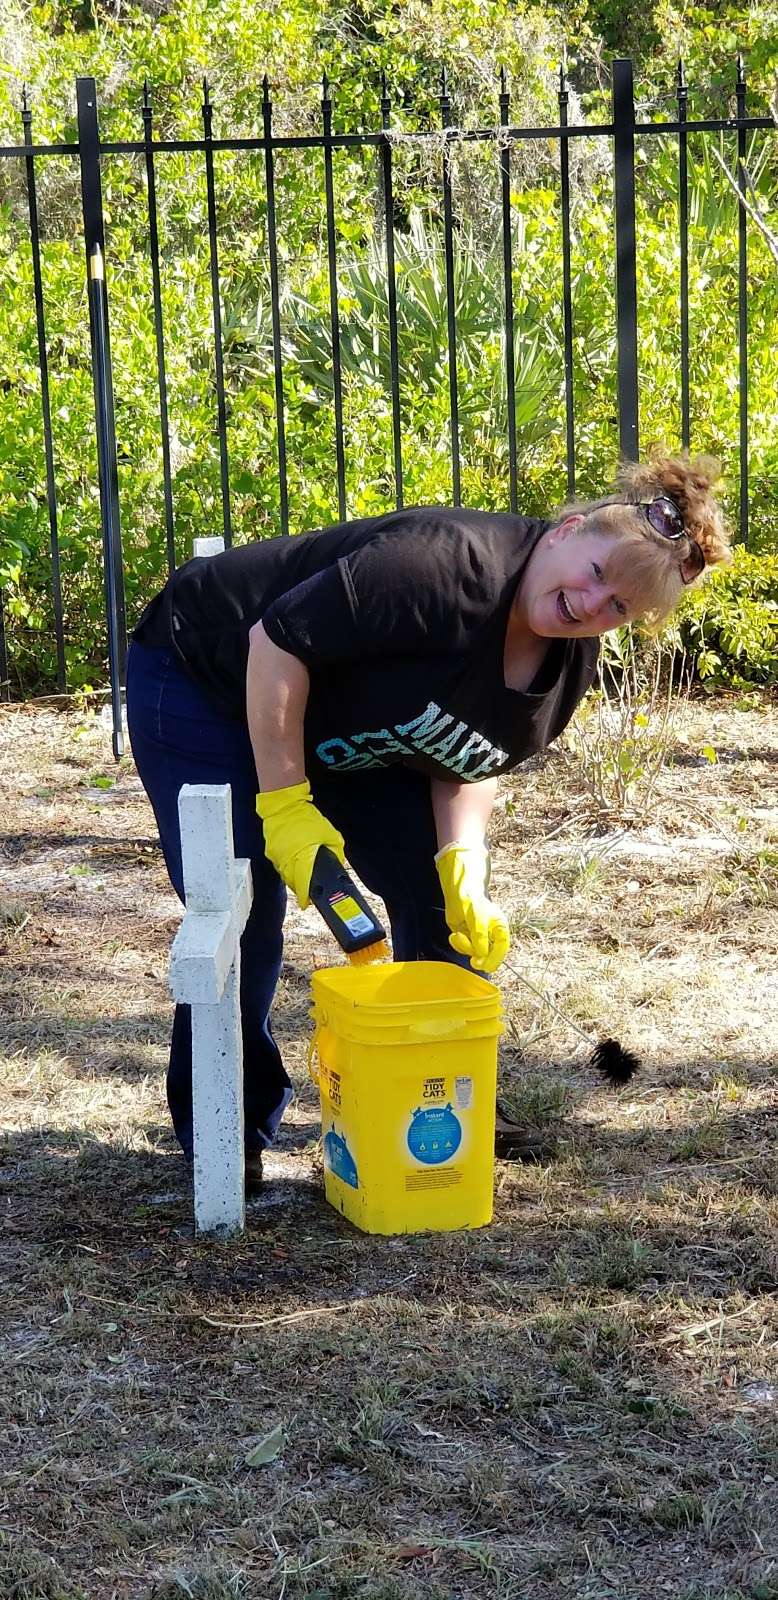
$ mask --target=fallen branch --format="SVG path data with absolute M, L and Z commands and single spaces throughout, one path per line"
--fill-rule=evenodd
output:
M 721 1314 L 710 1320 L 674 1332 L 658 1341 L 659 1345 L 664 1345 L 689 1337 L 696 1337 L 717 1328 L 722 1328 L 726 1324 L 754 1312 L 754 1306 L 750 1305 L 726 1316 Z
M 333 1314 L 347 1311 L 366 1303 L 363 1299 L 350 1302 L 307 1308 L 296 1312 L 259 1320 L 251 1320 L 240 1322 L 228 1322 L 201 1313 L 198 1319 L 212 1326 L 231 1331 L 254 1330 L 274 1325 L 289 1323 L 320 1314 Z

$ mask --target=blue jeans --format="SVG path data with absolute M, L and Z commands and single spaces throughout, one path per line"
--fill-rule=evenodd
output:
M 246 723 L 228 718 L 181 667 L 172 651 L 148 648 L 132 640 L 127 662 L 127 710 L 130 738 L 137 769 L 153 808 L 170 881 L 182 902 L 184 898 L 177 794 L 184 783 L 230 783 L 235 854 L 251 861 L 253 901 L 241 943 L 241 1011 L 243 1036 L 246 1149 L 254 1151 L 272 1143 L 292 1091 L 268 1018 L 281 967 L 286 890 L 265 855 L 262 829 L 255 807 L 257 777 Z M 348 859 L 360 879 L 384 900 L 391 928 L 394 960 L 443 960 L 470 965 L 450 948 L 441 890 L 433 858 L 437 848 L 428 777 L 400 765 L 342 776 L 327 773 L 311 780 L 314 801 L 344 836 Z M 167 1078 L 168 1102 L 177 1138 L 188 1158 L 192 1155 L 192 1065 L 190 1006 L 176 1005 Z M 322 923 L 322 948 L 332 937 Z

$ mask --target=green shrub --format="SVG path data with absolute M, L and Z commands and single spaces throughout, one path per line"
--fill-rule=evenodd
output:
M 682 641 L 702 683 L 709 689 L 740 688 L 778 684 L 778 555 L 756 554 L 738 546 L 731 566 L 714 570 L 703 585 L 689 594 L 677 616 Z

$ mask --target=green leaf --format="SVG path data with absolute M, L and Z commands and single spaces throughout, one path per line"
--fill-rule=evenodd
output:
M 284 1448 L 287 1441 L 287 1436 L 283 1426 L 279 1424 L 251 1450 L 244 1456 L 244 1465 L 251 1467 L 258 1467 L 268 1464 L 277 1458 Z

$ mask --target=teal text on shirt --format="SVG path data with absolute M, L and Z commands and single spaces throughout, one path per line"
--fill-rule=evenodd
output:
M 424 754 L 461 778 L 470 781 L 483 777 L 504 767 L 509 758 L 507 753 L 433 702 L 429 702 L 424 711 L 402 724 L 350 734 L 347 738 L 336 737 L 320 741 L 315 752 L 326 767 L 346 772 L 385 765 L 393 756 Z

